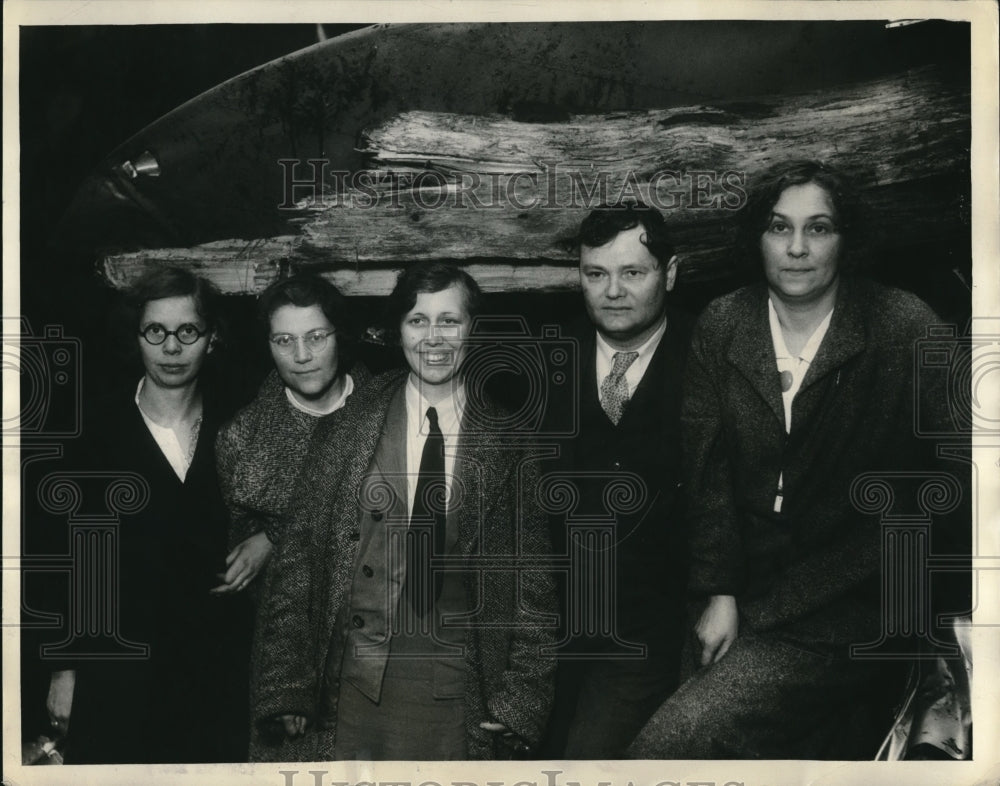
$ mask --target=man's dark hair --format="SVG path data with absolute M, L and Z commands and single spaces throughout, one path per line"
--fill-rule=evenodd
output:
M 474 278 L 461 268 L 451 264 L 437 261 L 427 261 L 414 264 L 404 269 L 399 275 L 395 286 L 387 301 L 384 319 L 387 340 L 398 343 L 400 332 L 400 325 L 403 318 L 415 305 L 418 294 L 439 292 L 456 285 L 464 288 L 466 308 L 472 318 L 478 315 L 482 306 L 482 291 Z
M 576 247 L 584 246 L 594 248 L 602 246 L 610 242 L 621 232 L 630 230 L 640 225 L 644 228 L 643 243 L 660 265 L 666 265 L 673 256 L 675 252 L 665 220 L 660 212 L 641 202 L 629 201 L 612 205 L 603 204 L 594 209 L 582 222 L 575 240 Z
M 842 241 L 842 255 L 841 270 L 850 271 L 858 268 L 864 261 L 867 249 L 867 228 L 864 220 L 864 204 L 855 185 L 847 175 L 819 161 L 803 159 L 794 159 L 776 163 L 753 179 L 748 199 L 740 215 L 739 243 L 744 260 L 762 272 L 760 249 L 761 236 L 767 230 L 773 210 L 786 188 L 814 183 L 823 189 L 829 196 L 836 214 L 834 220 Z

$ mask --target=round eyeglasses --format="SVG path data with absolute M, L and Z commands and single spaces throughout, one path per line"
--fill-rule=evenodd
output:
M 336 330 L 314 330 L 302 335 L 296 335 L 284 333 L 270 336 L 270 343 L 282 354 L 293 354 L 300 340 L 304 343 L 305 349 L 311 353 L 318 353 L 324 350 L 330 336 L 334 334 Z
M 175 330 L 167 330 L 162 324 L 152 323 L 139 331 L 138 335 L 142 336 L 146 342 L 152 345 L 159 345 L 164 343 L 169 336 L 173 335 L 181 344 L 190 345 L 195 343 L 210 332 L 200 329 L 197 325 L 189 323 L 182 324 Z

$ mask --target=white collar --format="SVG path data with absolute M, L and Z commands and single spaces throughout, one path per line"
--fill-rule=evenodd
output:
M 298 400 L 287 386 L 284 387 L 286 397 L 292 407 L 308 415 L 315 417 L 321 417 L 333 413 L 344 406 L 348 397 L 354 392 L 354 385 L 353 380 L 350 374 L 345 374 L 343 387 L 340 396 L 331 403 L 328 407 L 320 409 L 310 407 Z
M 811 364 L 829 327 L 834 309 L 831 309 L 809 337 L 796 359 L 797 361 Z M 770 296 L 768 300 L 770 330 L 776 359 L 793 359 L 787 347 L 777 314 Z
M 415 424 L 416 429 L 422 432 L 427 410 L 432 405 L 438 414 L 439 426 L 446 439 L 450 436 L 457 435 L 466 401 L 464 386 L 459 383 L 452 394 L 433 405 L 428 402 L 414 382 L 411 373 L 408 377 L 405 389 L 405 398 L 408 424 Z
M 667 326 L 666 315 L 661 318 L 660 324 L 651 336 L 635 349 L 627 351 L 639 353 L 635 363 L 645 364 L 655 351 L 665 333 Z M 599 331 L 596 331 L 596 345 L 599 358 L 610 368 L 613 363 L 613 357 L 615 353 L 626 351 L 615 349 L 607 341 Z

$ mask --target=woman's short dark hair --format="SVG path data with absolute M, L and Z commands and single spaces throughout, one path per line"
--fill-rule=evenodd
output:
M 112 354 L 125 368 L 130 370 L 141 362 L 137 336 L 143 311 L 149 302 L 172 297 L 192 297 L 196 312 L 209 330 L 214 332 L 214 344 L 224 343 L 226 327 L 221 311 L 221 295 L 213 283 L 183 268 L 172 266 L 156 266 L 146 270 L 126 288 L 121 299 L 110 311 L 108 324 Z
M 461 268 L 452 264 L 435 261 L 427 261 L 413 264 L 400 273 L 393 291 L 388 297 L 383 321 L 387 340 L 391 342 L 398 342 L 399 338 L 400 325 L 404 316 L 412 310 L 420 293 L 436 293 L 457 285 L 462 287 L 465 293 L 465 305 L 470 316 L 474 318 L 480 313 L 482 306 L 482 291 L 474 278 Z
M 349 324 L 347 300 L 333 284 L 318 275 L 309 273 L 300 273 L 273 283 L 261 293 L 258 303 L 258 316 L 268 326 L 272 315 L 280 308 L 288 305 L 303 308 L 317 305 L 338 333 L 346 332 Z
M 760 248 L 761 237 L 768 227 L 773 209 L 784 191 L 789 187 L 814 183 L 823 189 L 829 196 L 836 214 L 835 222 L 842 241 L 841 270 L 848 271 L 856 269 L 863 263 L 867 248 L 867 235 L 864 219 L 864 205 L 855 184 L 847 175 L 819 161 L 804 159 L 793 159 L 776 163 L 753 179 L 747 202 L 740 214 L 739 244 L 746 262 L 762 271 Z
M 615 204 L 603 204 L 594 209 L 582 222 L 575 240 L 575 245 L 596 248 L 611 242 L 619 233 L 630 230 L 641 224 L 645 233 L 643 243 L 660 265 L 666 265 L 674 255 L 675 251 L 664 217 L 660 212 L 639 201 L 632 200 Z
M 185 269 L 171 266 L 160 266 L 147 271 L 134 281 L 125 292 L 124 300 L 130 328 L 138 330 L 143 310 L 149 302 L 170 297 L 191 297 L 194 301 L 196 312 L 209 329 L 217 330 L 220 322 L 220 295 L 218 289 L 209 281 Z

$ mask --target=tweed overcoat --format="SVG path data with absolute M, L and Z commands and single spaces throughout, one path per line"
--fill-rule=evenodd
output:
M 961 488 L 968 488 L 968 470 L 961 463 L 936 460 L 933 441 L 915 437 L 915 405 L 927 431 L 948 429 L 949 417 L 944 378 L 922 373 L 915 363 L 916 342 L 941 320 L 915 296 L 862 279 L 842 278 L 830 327 L 794 399 L 791 431 L 786 435 L 780 385 L 769 328 L 766 287 L 762 284 L 742 289 L 712 302 L 698 322 L 689 359 L 682 419 L 689 500 L 691 588 L 696 595 L 735 594 L 742 625 L 756 632 L 775 631 L 844 653 L 848 644 L 876 641 L 880 634 L 881 527 L 879 514 L 860 511 L 851 486 L 862 473 L 913 471 L 958 473 Z M 949 522 L 935 521 L 934 548 L 963 540 L 965 534 L 941 531 Z M 783 501 L 780 513 L 774 511 L 778 480 L 783 472 Z
M 233 548 L 248 537 L 263 530 L 273 542 L 279 541 L 284 524 L 283 515 L 313 432 L 321 418 L 298 410 L 289 403 L 282 380 L 273 369 L 264 380 L 256 397 L 220 429 L 216 444 L 216 457 L 220 487 L 230 515 L 229 547 Z M 356 364 L 350 371 L 356 390 L 364 386 L 372 375 L 362 365 Z
M 337 613 L 349 598 L 359 540 L 359 493 L 382 432 L 391 400 L 405 383 L 406 373 L 392 372 L 376 377 L 368 387 L 350 398 L 341 418 L 325 421 L 316 428 L 289 510 L 287 531 L 277 549 L 256 634 L 260 669 L 252 676 L 251 705 L 255 722 L 266 725 L 279 714 L 302 714 L 315 724 L 307 735 L 312 760 L 332 759 L 335 723 L 316 724 L 324 679 L 336 685 L 337 675 L 324 675 Z M 483 567 L 480 580 L 467 586 L 469 608 L 476 610 L 477 624 L 469 630 L 466 646 L 466 714 L 467 748 L 470 758 L 485 759 L 504 755 L 492 735 L 480 729 L 478 724 L 492 716 L 531 743 L 539 740 L 552 702 L 554 662 L 542 650 L 554 642 L 556 604 L 552 579 L 544 568 L 529 569 L 530 558 L 549 553 L 544 520 L 535 497 L 538 468 L 526 457 L 531 451 L 488 429 L 467 433 L 468 409 L 459 439 L 460 477 L 465 496 L 460 522 L 459 547 L 471 567 Z M 282 744 L 266 754 L 270 759 L 302 758 L 304 749 Z M 504 415 L 488 404 L 477 413 L 476 423 L 499 423 Z M 489 570 L 497 560 L 518 569 Z

